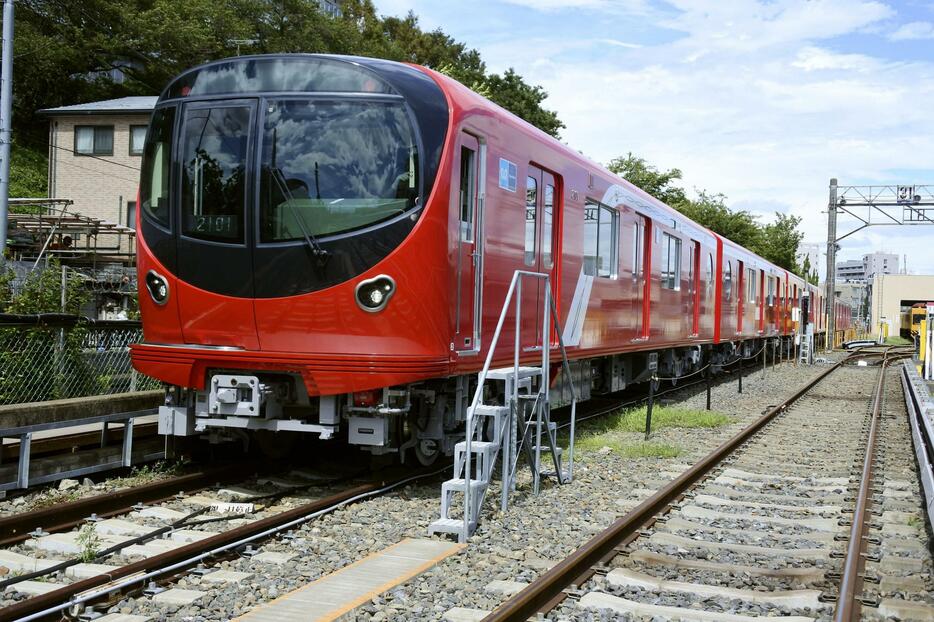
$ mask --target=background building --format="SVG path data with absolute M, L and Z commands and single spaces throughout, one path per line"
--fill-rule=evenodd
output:
M 882 252 L 875 252 L 863 255 L 862 260 L 851 260 L 836 263 L 836 280 L 840 282 L 869 282 L 876 276 L 882 274 L 899 274 L 899 256 L 895 254 Z
M 70 212 L 118 225 L 135 227 L 136 199 L 143 142 L 156 97 L 126 97 L 118 99 L 45 109 L 39 112 L 50 117 L 49 140 L 49 197 L 71 200 Z
M 899 330 L 901 309 L 918 302 L 934 301 L 934 275 L 877 274 L 871 284 L 871 327 L 872 332 L 878 332 L 880 321 L 884 318 L 889 324 L 889 335 L 897 335 Z
M 850 282 L 861 282 L 866 280 L 863 262 L 860 260 L 849 260 L 836 263 L 836 281 L 841 283 Z
M 823 266 L 821 262 L 821 245 L 817 243 L 800 243 L 796 255 L 796 260 L 799 266 L 804 266 L 805 258 L 808 260 L 811 271 L 820 274 L 823 270 Z

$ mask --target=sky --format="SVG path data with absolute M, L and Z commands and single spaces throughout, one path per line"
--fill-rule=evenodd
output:
M 826 243 L 829 180 L 836 177 L 841 185 L 934 183 L 934 0 L 476 0 L 374 0 L 381 15 L 402 15 L 414 10 L 424 28 L 439 29 L 480 52 L 489 69 L 498 73 L 510 67 L 550 94 L 543 106 L 555 110 L 566 126 L 560 139 L 601 164 L 630 152 L 663 169 L 681 168 L 684 188 L 724 193 L 731 208 L 747 210 L 767 221 L 777 211 L 801 216 L 805 242 Z M 838 260 L 860 258 L 864 253 L 881 250 L 907 256 L 908 272 L 934 274 L 934 226 L 872 227 L 842 240 Z M 840 218 L 838 234 L 857 228 L 857 220 Z

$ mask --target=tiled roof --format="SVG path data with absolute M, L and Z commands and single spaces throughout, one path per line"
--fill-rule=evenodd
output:
M 54 115 L 69 115 L 110 114 L 151 113 L 158 99 L 158 96 L 133 96 L 120 98 L 38 110 L 39 114 Z

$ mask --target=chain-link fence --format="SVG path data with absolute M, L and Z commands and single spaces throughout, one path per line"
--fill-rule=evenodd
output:
M 7 317 L 7 322 L 0 322 L 0 405 L 41 401 L 65 398 L 118 393 L 158 388 L 160 384 L 155 379 L 136 373 L 130 364 L 129 345 L 142 339 L 140 323 L 135 321 L 103 321 L 93 322 L 71 316 L 52 316 L 44 315 L 18 319 Z

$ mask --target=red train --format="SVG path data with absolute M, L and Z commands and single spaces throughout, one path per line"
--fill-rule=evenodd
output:
M 789 338 L 795 330 L 794 314 L 807 296 L 816 334 L 824 330 L 823 297 L 814 286 L 706 229 L 453 80 L 427 68 L 368 58 L 310 55 L 242 57 L 213 62 L 181 74 L 163 91 L 152 118 L 144 150 L 139 203 L 139 283 L 145 341 L 131 348 L 135 368 L 169 385 L 159 424 L 164 434 L 193 435 L 208 431 L 236 436 L 250 430 L 309 432 L 325 438 L 342 437 L 375 453 L 414 451 L 424 462 L 449 451 L 463 432 L 463 407 L 483 363 L 510 279 L 518 269 L 549 273 L 575 382 L 585 397 L 648 379 L 649 360 L 657 361 L 659 375 L 675 377 L 758 349 L 765 339 Z M 524 360 L 539 359 L 542 288 L 527 290 L 519 328 Z M 508 321 L 501 343 L 513 343 L 516 323 Z M 496 363 L 511 364 L 512 351 L 503 347 Z M 837 327 L 847 326 L 849 310 L 840 306 Z

